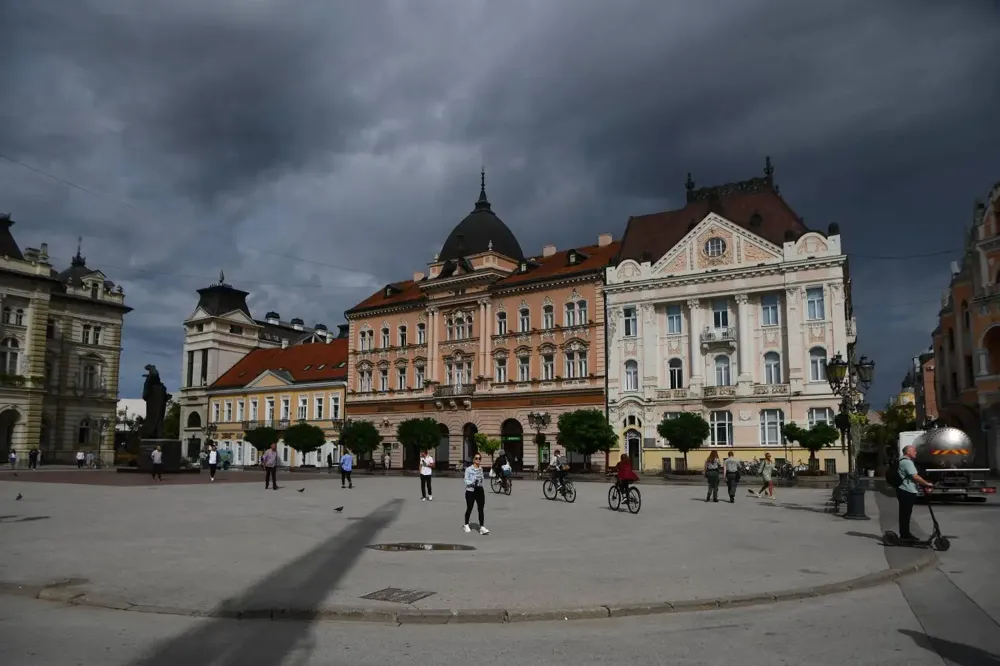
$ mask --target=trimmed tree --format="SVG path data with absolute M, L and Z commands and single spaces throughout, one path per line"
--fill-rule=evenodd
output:
M 558 419 L 557 426 L 557 443 L 566 449 L 585 456 L 589 468 L 591 456 L 599 452 L 607 453 L 616 446 L 618 439 L 616 434 L 602 411 L 591 409 L 583 409 L 561 414 Z
M 371 455 L 381 444 L 382 438 L 374 424 L 369 421 L 349 421 L 344 424 L 340 434 L 340 444 L 349 450 L 360 458 Z
M 501 448 L 501 443 L 499 439 L 495 438 L 490 438 L 483 433 L 479 433 L 477 432 L 474 437 L 478 452 L 489 455 L 492 461 L 496 452 Z
M 244 433 L 243 440 L 249 442 L 254 448 L 260 452 L 266 451 L 272 443 L 278 442 L 278 434 L 275 429 L 268 427 L 258 427 Z
M 289 446 L 304 456 L 309 453 L 320 449 L 326 442 L 326 437 L 322 429 L 310 423 L 298 423 L 289 427 L 284 433 L 284 442 Z
M 781 431 L 782 435 L 787 441 L 795 443 L 810 451 L 809 466 L 811 471 L 818 469 L 818 461 L 815 454 L 824 448 L 831 446 L 839 440 L 840 434 L 837 428 L 827 423 L 819 423 L 808 429 L 801 428 L 794 422 L 790 422 L 782 427 Z
M 683 412 L 674 418 L 669 418 L 665 415 L 662 421 L 657 425 L 658 434 L 667 441 L 668 445 L 682 452 L 685 463 L 685 470 L 688 471 L 688 461 L 687 456 L 689 451 L 700 448 L 709 436 L 710 432 L 709 424 L 700 414 L 692 412 Z
M 432 451 L 436 450 L 441 438 L 440 428 L 436 420 L 432 418 L 413 418 L 402 421 L 397 428 L 397 438 L 404 447 L 415 447 L 421 453 L 426 450 Z

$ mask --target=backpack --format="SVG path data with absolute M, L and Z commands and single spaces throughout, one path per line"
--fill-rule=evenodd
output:
M 898 465 L 898 461 L 893 461 L 888 466 L 885 475 L 887 484 L 894 488 L 898 488 L 902 485 L 903 479 L 899 472 Z

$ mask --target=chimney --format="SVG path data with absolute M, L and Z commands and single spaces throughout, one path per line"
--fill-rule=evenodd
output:
M 603 233 L 598 235 L 598 247 L 605 247 L 609 245 L 613 242 L 613 238 L 612 234 L 607 233 Z
M 335 339 L 335 335 L 331 332 L 329 331 L 325 331 L 326 344 L 330 344 Z
M 278 325 L 280 322 L 280 314 L 273 312 L 268 312 L 265 316 L 265 321 L 269 324 Z
M 39 250 L 35 248 L 26 247 L 23 252 L 24 260 L 30 262 L 37 262 L 39 258 Z
M 318 331 L 327 332 L 328 330 L 327 326 L 326 325 L 321 323 L 317 323 L 314 327 L 314 330 Z
M 41 243 L 41 247 L 39 255 L 39 261 L 43 263 L 48 263 L 49 258 L 48 251 L 48 247 L 47 243 Z
M 556 246 L 552 245 L 545 245 L 542 250 L 542 254 L 543 258 L 549 257 L 554 255 L 557 250 Z
M 300 331 L 303 330 L 304 325 L 304 321 L 299 318 L 293 318 L 290 322 L 294 330 Z
M 342 324 L 338 326 L 338 333 L 337 338 L 347 338 L 349 335 L 349 324 Z
M 422 272 L 415 272 L 413 275 L 413 280 L 414 282 L 418 282 L 424 279 L 424 273 Z

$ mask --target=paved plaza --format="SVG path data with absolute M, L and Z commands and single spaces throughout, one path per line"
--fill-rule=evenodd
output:
M 174 480 L 134 487 L 29 483 L 9 479 L 0 485 L 2 581 L 41 585 L 68 578 L 89 594 L 139 605 L 208 611 L 230 600 L 287 608 L 345 606 L 379 609 L 517 609 L 582 608 L 668 600 L 712 599 L 820 586 L 884 571 L 888 565 L 877 540 L 878 520 L 852 524 L 823 512 L 829 490 L 781 489 L 775 502 L 751 498 L 743 488 L 736 504 L 705 502 L 701 487 L 643 486 L 643 510 L 637 515 L 608 510 L 606 484 L 580 483 L 575 504 L 543 499 L 540 482 L 516 481 L 511 497 L 487 492 L 486 522 L 492 534 L 463 533 L 464 493 L 460 479 L 436 478 L 434 502 L 421 502 L 416 478 L 357 476 L 354 490 L 342 490 L 338 478 L 305 479 L 286 474 L 281 491 L 265 491 L 261 483 L 183 484 Z M 401 542 L 471 545 L 475 550 L 382 553 L 365 546 Z M 406 605 L 362 598 L 389 587 L 412 592 Z M 299 586 L 312 580 L 310 599 L 301 598 Z M 252 478 L 253 472 L 231 472 L 228 477 Z

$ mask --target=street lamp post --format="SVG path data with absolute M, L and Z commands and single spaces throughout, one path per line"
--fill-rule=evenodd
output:
M 547 412 L 529 412 L 527 415 L 529 426 L 536 430 L 536 434 L 535 441 L 536 455 L 540 446 L 539 441 L 541 435 L 541 431 L 547 428 L 551 421 L 551 415 Z M 538 462 L 539 468 L 542 462 L 539 458 Z
M 858 478 L 856 460 L 856 444 L 854 440 L 854 430 L 850 422 L 850 414 L 855 413 L 866 413 L 869 406 L 863 399 L 863 392 L 869 388 L 873 380 L 875 363 L 863 356 L 856 362 L 852 348 L 845 360 L 839 352 L 826 364 L 827 378 L 833 392 L 841 397 L 840 412 L 843 417 L 842 425 L 846 436 L 848 451 L 848 478 L 846 490 L 847 510 L 844 517 L 849 519 L 862 520 L 869 519 L 865 510 L 865 489 Z

